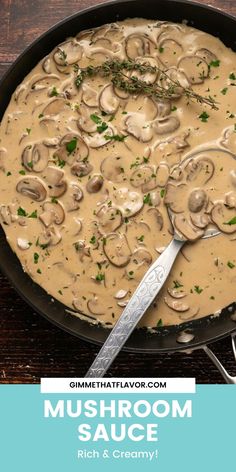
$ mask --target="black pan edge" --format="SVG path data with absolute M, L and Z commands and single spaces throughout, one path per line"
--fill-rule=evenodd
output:
M 219 37 L 229 47 L 236 50 L 236 40 L 235 36 L 236 18 L 210 6 L 184 0 L 132 0 L 120 0 L 98 5 L 79 12 L 61 21 L 51 28 L 32 43 L 17 59 L 4 75 L 0 83 L 0 118 L 1 118 L 16 87 L 37 63 L 42 58 L 67 37 L 77 34 L 80 30 L 98 26 L 108 22 L 113 22 L 128 17 L 141 16 L 150 18 L 180 22 L 186 19 L 189 24 Z M 17 258 L 8 245 L 3 230 L 0 228 L 0 268 L 23 299 L 34 309 L 52 323 L 68 332 L 82 339 L 99 345 L 104 342 L 110 330 L 100 326 L 94 326 L 68 313 L 64 305 L 50 297 L 43 289 L 33 282 L 28 275 L 24 273 Z M 229 314 L 236 309 L 233 303 L 231 306 L 224 309 L 219 317 L 207 317 L 177 326 L 171 326 L 167 328 L 160 328 L 154 335 L 143 329 L 135 330 L 123 350 L 134 352 L 151 353 L 193 349 L 197 347 L 220 339 L 235 331 L 236 327 Z M 193 340 L 187 344 L 179 344 L 176 339 L 179 331 L 187 330 L 195 335 Z

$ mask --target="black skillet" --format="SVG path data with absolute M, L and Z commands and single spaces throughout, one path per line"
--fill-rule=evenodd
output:
M 99 5 L 82 11 L 60 22 L 45 33 L 23 52 L 2 78 L 0 85 L 0 120 L 4 113 L 12 94 L 17 86 L 37 63 L 57 45 L 69 36 L 76 35 L 79 31 L 130 17 L 140 17 L 177 22 L 187 20 L 188 24 L 220 38 L 226 45 L 236 51 L 236 18 L 211 7 L 204 5 L 183 0 L 122 0 Z M 66 307 L 58 301 L 52 301 L 51 296 L 36 284 L 24 273 L 18 260 L 8 245 L 3 230 L 0 228 L 0 268 L 11 282 L 17 291 L 28 304 L 47 319 L 59 327 L 85 340 L 99 344 L 103 343 L 107 336 L 108 330 L 101 326 L 94 326 L 71 315 L 66 311 Z M 207 317 L 202 319 L 167 328 L 160 328 L 157 333 L 150 334 L 144 329 L 136 330 L 129 339 L 124 349 L 135 352 L 156 352 L 175 351 L 183 349 L 193 349 L 197 347 L 205 347 L 209 343 L 217 340 L 233 333 L 236 328 L 235 322 L 230 318 L 235 307 L 235 303 L 229 307 L 223 309 L 219 318 Z M 188 342 L 179 335 L 184 330 L 191 334 Z M 179 342 L 182 338 L 186 342 Z

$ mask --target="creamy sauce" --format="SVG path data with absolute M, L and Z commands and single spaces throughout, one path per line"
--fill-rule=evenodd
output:
M 234 112 L 236 76 L 235 54 L 218 39 L 188 26 L 137 19 L 133 19 L 81 33 L 75 38 L 69 38 L 38 64 L 17 88 L 3 117 L 0 130 L 0 219 L 8 241 L 27 274 L 51 295 L 73 310 L 104 323 L 113 324 L 119 317 L 124 307 L 150 265 L 171 241 L 173 231 L 167 212 L 167 205 L 174 212 L 176 229 L 187 239 L 198 241 L 186 243 L 174 266 L 166 283 L 155 302 L 142 319 L 140 326 L 169 325 L 215 313 L 235 300 L 236 262 L 236 168 L 234 154 L 236 150 L 236 116 Z M 134 96 L 112 86 L 109 77 L 96 76 L 85 80 L 79 89 L 75 84 L 78 68 L 97 65 L 114 58 L 121 60 L 135 60 L 159 67 L 185 87 L 191 86 L 197 94 L 215 97 L 219 110 L 213 110 L 207 105 L 188 100 L 179 92 L 168 101 L 154 100 L 144 95 Z M 206 240 L 200 239 L 207 225 L 212 222 L 223 232 L 219 236 Z M 159 82 L 158 74 L 147 73 L 140 77 L 150 83 Z

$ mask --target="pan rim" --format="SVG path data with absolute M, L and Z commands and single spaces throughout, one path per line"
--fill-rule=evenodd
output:
M 127 4 L 131 5 L 139 2 L 136 0 L 113 0 L 108 2 L 89 7 L 65 18 L 55 24 L 37 38 L 28 46 L 24 50 L 17 58 L 4 74 L 1 79 L 0 84 L 0 91 L 3 84 L 11 75 L 24 58 L 28 56 L 49 34 L 53 34 L 63 26 L 91 12 L 105 10 L 110 7 Z M 26 294 L 19 284 L 15 283 L 6 266 L 0 261 L 0 269 L 8 279 L 22 298 L 26 301 L 28 305 L 49 321 L 59 328 L 71 334 L 75 335 L 84 341 L 99 345 L 103 343 L 110 330 L 107 328 L 98 327 L 99 330 L 103 330 L 103 339 L 99 339 L 91 335 L 87 335 L 67 326 L 61 322 L 49 315 L 44 311 L 30 298 Z M 134 346 L 127 344 L 122 350 L 129 352 L 138 352 L 147 354 L 156 353 L 182 351 L 188 349 L 192 350 L 200 347 L 205 344 L 217 341 L 233 333 L 236 329 L 235 323 L 229 320 L 228 327 L 217 334 L 210 336 L 203 342 L 197 339 L 183 345 L 175 343 L 172 347 L 164 347 L 160 346 L 152 347 L 146 347 Z M 176 4 L 192 6 L 203 11 L 209 11 L 231 20 L 236 23 L 236 17 L 212 6 L 186 0 L 164 0 L 170 7 Z M 197 320 L 191 323 L 183 323 L 180 325 L 167 327 L 163 329 L 168 331 L 167 337 L 172 329 L 176 334 L 184 329 L 194 330 Z M 46 297 L 50 298 L 50 295 L 46 293 L 43 289 L 29 278 L 31 285 L 44 292 Z M 19 265 L 22 274 L 23 272 L 21 265 L 6 240 L 5 242 L 12 254 L 16 259 L 15 263 Z M 203 324 L 208 322 L 212 323 L 212 318 L 209 316 L 199 319 Z M 0 115 L 5 112 L 6 106 L 1 107 Z M 159 333 L 153 335 L 157 340 L 161 338 Z M 41 59 L 45 56 L 45 52 L 41 54 Z M 56 301 L 61 307 L 65 306 Z M 142 329 L 135 330 L 135 334 Z M 0 244 L 3 236 L 0 235 Z M 4 234 L 2 227 L 0 232 Z M 89 326 L 89 322 L 84 322 Z M 114 21 L 116 15 L 114 12 Z M 15 82 L 15 87 L 18 85 Z M 28 277 L 26 274 L 23 275 Z

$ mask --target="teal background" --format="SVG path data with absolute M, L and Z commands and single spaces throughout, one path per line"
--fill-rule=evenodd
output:
M 235 469 L 235 446 L 236 402 L 236 386 L 230 385 L 197 385 L 197 394 L 92 394 L 40 394 L 40 385 L 0 385 L 0 458 L 1 470 L 5 472 L 50 472 L 72 472 L 76 471 L 87 472 L 99 470 L 112 472 L 133 470 L 137 472 L 147 472 L 152 471 L 169 472 L 174 469 L 180 472 L 196 472 L 209 470 L 216 472 L 222 472 L 228 465 Z M 56 400 L 63 399 L 74 399 L 84 399 L 121 398 L 136 401 L 140 399 L 154 401 L 159 398 L 167 400 L 176 399 L 184 401 L 192 398 L 193 408 L 193 418 L 157 418 L 151 417 L 145 418 L 121 419 L 77 418 L 43 418 L 44 399 Z M 95 424 L 103 421 L 106 425 L 110 422 L 144 423 L 159 423 L 159 441 L 150 443 L 125 441 L 126 442 L 107 443 L 102 441 L 96 443 L 80 442 L 77 437 L 77 427 L 80 422 Z M 143 459 L 77 459 L 77 449 L 95 449 L 101 452 L 105 449 L 134 450 L 159 450 L 159 457 L 150 461 Z

